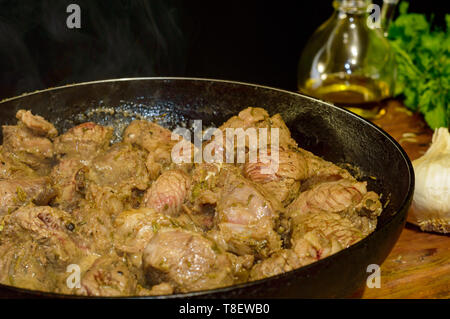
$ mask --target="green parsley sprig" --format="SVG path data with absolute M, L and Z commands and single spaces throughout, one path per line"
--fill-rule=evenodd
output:
M 428 21 L 424 14 L 414 13 L 408 13 L 409 2 L 401 2 L 399 6 L 399 15 L 392 23 L 389 29 L 388 38 L 395 53 L 397 68 L 397 78 L 395 96 L 404 96 L 404 104 L 413 111 L 417 111 L 423 114 L 426 122 L 433 129 L 440 127 L 448 127 L 450 123 L 450 37 L 449 33 L 450 27 L 450 14 L 445 14 L 446 30 L 441 30 Z

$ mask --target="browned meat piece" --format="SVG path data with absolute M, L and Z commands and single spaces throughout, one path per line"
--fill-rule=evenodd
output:
M 305 238 L 313 243 L 315 241 L 305 235 L 312 231 L 320 231 L 326 238 L 330 240 L 332 239 L 338 241 L 342 248 L 346 248 L 358 241 L 368 234 L 362 234 L 360 230 L 354 226 L 350 220 L 338 214 L 329 212 L 316 212 L 308 215 L 300 216 L 295 220 L 292 235 L 292 241 L 293 247 L 298 239 Z
M 382 204 L 381 204 L 379 195 L 372 191 L 370 191 L 365 194 L 360 202 L 355 206 L 355 210 L 357 211 L 360 216 L 377 217 L 381 214 L 382 210 Z
M 206 141 L 203 145 L 203 156 L 212 156 L 215 161 L 220 160 L 227 163 L 241 164 L 255 161 L 256 157 L 261 161 L 263 155 L 268 157 L 268 160 L 277 161 L 275 155 L 270 155 L 273 147 L 281 146 L 284 150 L 295 149 L 297 145 L 294 139 L 292 139 L 289 131 L 279 114 L 269 117 L 268 113 L 264 110 L 259 108 L 247 108 L 239 113 L 239 115 L 232 117 L 219 128 L 210 141 Z M 278 146 L 272 139 L 272 134 L 276 134 L 278 142 Z M 265 147 L 267 151 L 263 151 Z M 269 173 L 268 175 L 274 175 Z
M 169 150 L 169 155 L 168 159 L 170 159 L 170 153 L 171 147 L 169 148 L 170 144 L 175 144 L 171 139 L 172 132 L 168 130 L 153 122 L 142 120 L 134 120 L 125 130 L 123 136 L 123 140 L 124 142 L 138 145 L 143 148 L 149 152 L 153 152 L 157 150 L 165 149 Z
M 110 251 L 113 247 L 113 237 L 114 233 L 113 222 L 110 214 L 104 211 L 90 207 L 83 201 L 81 207 L 74 210 L 71 214 L 75 221 L 77 232 L 88 244 L 92 253 L 100 254 L 104 254 Z
M 283 178 L 278 181 L 273 181 L 262 184 L 265 190 L 285 205 L 288 205 L 292 200 L 296 198 L 299 193 L 300 189 L 300 182 L 290 178 Z
M 291 136 L 290 130 L 288 128 L 285 123 L 280 114 L 276 114 L 272 116 L 268 122 L 258 127 L 266 127 L 270 129 L 274 128 L 278 128 L 279 130 L 279 146 L 283 145 L 286 149 L 289 148 L 297 148 L 297 143 Z M 268 132 L 268 137 L 270 137 L 270 135 Z
M 321 212 L 315 212 L 310 214 L 298 216 L 295 222 L 291 240 L 291 248 L 282 250 L 277 252 L 268 258 L 255 265 L 252 269 L 250 275 L 251 280 L 256 280 L 286 272 L 306 265 L 331 255 L 357 242 L 365 236 L 358 229 L 354 227 L 351 221 L 335 213 Z
M 184 205 L 182 207 L 186 217 L 187 216 L 193 222 L 195 226 L 204 231 L 210 230 L 214 226 L 215 208 L 215 204 L 201 203 L 200 201 L 196 204 L 200 204 L 197 207 L 198 211 L 193 211 L 191 205 L 182 204 Z
M 8 256 L 0 262 L 2 269 L 8 269 L 8 278 L 0 277 L 4 283 L 26 288 L 53 291 L 57 291 L 59 284 L 64 286 L 65 282 L 59 274 L 65 274 L 66 266 L 72 263 L 76 263 L 80 258 L 90 253 L 84 240 L 77 232 L 74 220 L 71 215 L 63 211 L 46 206 L 35 207 L 30 205 L 19 209 L 9 215 L 3 217 L 0 244 L 0 253 L 4 248 L 11 249 L 15 254 Z
M 2 236 L 0 238 L 0 283 L 8 283 L 9 281 L 8 275 L 9 273 L 9 268 L 12 263 L 14 258 L 17 253 L 13 243 Z M 1 218 L 0 219 L 0 223 L 2 223 L 3 222 Z M 2 227 L 4 227 L 3 224 Z
M 142 120 L 135 120 L 127 127 L 123 135 L 124 142 L 130 143 L 141 147 L 149 153 L 146 163 L 151 179 L 156 179 L 162 171 L 163 167 L 169 165 L 171 162 L 171 155 L 172 149 L 177 142 L 172 140 L 171 141 L 172 132 L 153 122 Z
M 162 228 L 169 228 L 177 225 L 177 221 L 163 214 L 159 213 L 152 209 L 148 208 L 140 208 L 142 209 L 124 211 L 119 214 L 114 221 L 114 231 L 113 235 L 115 248 L 120 251 L 129 254 L 131 262 L 138 267 L 140 267 L 142 259 L 142 252 L 152 237 Z
M 306 179 L 302 183 L 302 191 L 310 188 L 314 185 L 319 183 L 344 179 L 356 181 L 354 177 L 346 170 L 313 154 L 312 153 L 298 147 L 298 152 L 300 152 L 306 160 L 307 164 L 308 171 L 306 175 Z
M 55 166 L 54 166 L 50 176 L 52 180 L 53 187 L 56 193 L 56 196 L 52 203 L 65 210 L 71 211 L 76 208 L 83 197 L 80 192 L 80 188 L 83 188 L 83 183 L 80 179 L 83 175 L 78 174 L 84 166 L 78 159 L 70 158 L 64 158 Z
M 102 152 L 109 146 L 113 133 L 113 128 L 109 127 L 105 127 L 91 122 L 87 122 L 74 127 L 70 129 L 65 133 L 57 137 L 54 142 L 55 152 L 60 157 L 64 156 L 69 157 L 75 157 L 82 160 L 86 163 L 91 159 Z
M 174 218 L 158 212 L 149 208 L 142 208 L 140 209 L 134 209 L 121 212 L 114 220 L 113 229 L 113 241 L 114 247 L 121 255 L 125 253 L 132 265 L 140 269 L 142 265 L 142 254 L 144 249 L 153 236 L 163 229 L 177 228 L 181 227 L 186 230 L 199 231 L 188 217 L 183 215 L 178 218 Z
M 145 163 L 145 155 L 143 151 L 135 149 L 129 144 L 119 143 L 114 145 L 105 152 L 94 158 L 91 163 L 86 177 L 88 181 L 102 187 L 104 186 L 113 188 L 123 193 L 129 194 L 132 189 L 136 189 L 143 190 L 147 189 L 149 183 L 149 179 Z
M 43 175 L 48 174 L 52 164 L 54 155 L 53 144 L 48 138 L 34 135 L 30 129 L 20 126 L 3 126 L 3 150 L 4 156 L 8 157 L 15 161 L 23 163 L 29 166 Z
M 112 216 L 115 216 L 121 212 L 126 209 L 129 203 L 129 196 L 116 192 L 116 190 L 110 187 L 100 187 L 95 184 L 90 184 L 85 196 L 86 201 L 90 203 L 94 208 L 106 212 Z
M 303 192 L 288 206 L 287 211 L 292 214 L 306 214 L 312 211 L 316 211 L 321 210 L 331 212 L 340 212 L 353 207 L 360 202 L 363 196 L 367 191 L 365 182 L 357 182 L 343 179 L 341 180 L 321 183 L 314 186 L 309 190 Z
M 241 267 L 234 265 L 240 262 L 242 265 L 242 260 L 231 254 L 223 252 L 220 249 L 214 242 L 202 236 L 201 234 L 180 229 L 175 229 L 171 230 L 162 230 L 152 237 L 144 251 L 143 260 L 143 265 L 147 280 L 149 285 L 154 285 L 163 282 L 167 282 L 171 284 L 177 292 L 195 291 L 220 287 L 230 285 L 235 282 L 235 271 Z
M 157 178 L 161 173 L 164 167 L 170 164 L 171 162 L 170 154 L 167 149 L 158 149 L 153 152 L 148 154 L 146 161 L 146 166 L 149 173 L 150 178 L 153 180 L 157 179 Z
M 45 252 L 40 248 L 38 243 L 28 240 L 19 245 L 9 242 L 0 242 L 0 282 L 3 284 L 10 285 L 26 289 L 45 291 L 54 291 L 57 284 L 53 276 L 50 277 L 46 268 L 41 262 L 46 260 Z
M 168 283 L 162 283 L 155 285 L 150 289 L 144 288 L 138 285 L 137 290 L 137 295 L 142 296 L 149 296 L 168 295 L 173 294 L 174 290 L 172 286 Z
M 240 176 L 241 172 L 239 168 L 233 164 L 221 163 L 200 163 L 202 164 L 197 164 L 190 174 L 192 179 L 192 184 L 190 197 L 190 201 L 194 203 L 198 198 L 201 202 L 209 204 L 215 204 L 220 196 L 221 191 L 225 185 L 230 175 Z
M 130 296 L 136 294 L 136 278 L 127 266 L 126 262 L 117 256 L 113 256 L 106 255 L 97 259 L 91 267 L 87 271 L 82 278 L 81 283 L 81 294 L 85 294 L 91 296 Z
M 266 259 L 262 260 L 253 267 L 250 272 L 250 281 L 258 280 L 269 277 L 278 275 L 295 269 L 306 265 L 318 260 L 312 256 L 316 255 L 316 251 L 311 244 L 305 241 L 303 250 L 306 251 L 306 255 L 303 259 L 297 255 L 293 249 L 284 249 L 275 253 Z
M 224 186 L 225 179 L 228 173 L 239 174 L 239 169 L 235 166 L 231 164 L 221 163 L 201 163 L 195 165 L 195 168 L 189 173 L 192 179 L 188 199 L 183 207 L 184 211 L 187 213 L 197 226 L 206 231 L 211 229 L 214 225 L 215 210 L 221 191 Z
M 304 215 L 313 212 L 318 212 L 322 211 L 338 213 L 352 221 L 355 226 L 365 233 L 369 233 L 375 229 L 376 223 L 376 218 L 380 215 L 382 208 L 377 194 L 373 192 L 367 192 L 366 186 L 366 182 L 358 182 L 353 180 L 341 179 L 340 180 L 315 184 L 311 189 L 303 192 L 288 206 L 287 211 L 290 216 Z
M 50 180 L 45 177 L 35 177 L 33 178 L 28 178 L 5 180 L 0 180 L 0 216 L 11 212 L 29 203 L 34 203 L 37 205 L 46 205 L 52 198 L 55 194 L 50 184 Z
M 155 211 L 163 213 L 172 216 L 177 216 L 180 212 L 182 205 L 188 194 L 190 187 L 190 179 L 187 174 L 180 170 L 168 170 L 163 173 L 152 185 L 147 191 L 144 196 L 143 203 L 144 207 L 149 207 L 155 209 Z
M 379 199 L 379 196 L 375 192 L 371 191 L 363 195 L 363 197 L 359 203 L 355 205 L 353 209 L 342 211 L 344 212 L 339 213 L 344 217 L 348 218 L 356 228 L 358 228 L 365 236 L 369 234 L 376 229 L 377 221 L 377 217 L 381 214 L 382 210 L 382 205 Z
M 237 116 L 232 117 L 218 128 L 224 132 L 228 128 L 241 128 L 244 130 L 251 127 L 258 129 L 261 128 L 267 128 L 267 145 L 271 144 L 271 128 L 279 128 L 279 145 L 282 145 L 286 148 L 293 147 L 297 147 L 297 143 L 292 138 L 290 132 L 282 118 L 279 114 L 270 117 L 265 109 L 249 107 L 240 112 Z M 248 141 L 246 144 L 248 148 Z
M 18 161 L 15 161 L 11 158 L 4 154 L 2 150 L 2 146 L 0 146 L 0 179 L 12 179 L 17 178 L 34 177 L 38 177 L 34 170 L 25 164 Z
M 42 117 L 38 115 L 34 115 L 29 111 L 23 110 L 19 110 L 16 115 L 16 118 L 20 121 L 35 134 L 41 136 L 52 138 L 57 137 L 58 133 L 57 129 L 52 124 L 47 121 Z
M 127 208 L 131 208 L 138 205 L 136 196 L 140 195 L 135 191 L 142 191 L 147 189 L 149 181 L 148 173 L 145 164 L 145 156 L 144 151 L 132 148 L 131 144 L 119 143 L 114 145 L 105 152 L 92 159 L 90 164 L 76 175 L 79 179 L 84 180 L 86 200 L 93 203 L 97 209 L 103 210 L 115 215 Z
M 290 178 L 296 180 L 302 180 L 306 178 L 308 173 L 308 167 L 305 159 L 301 153 L 295 151 L 280 149 L 279 152 L 279 157 L 278 170 L 272 173 L 270 167 L 270 162 L 265 163 L 259 160 L 255 163 L 245 163 L 244 168 L 244 175 L 251 180 L 256 182 L 263 183 L 274 181 L 278 181 L 284 178 Z
M 299 260 L 295 254 L 291 249 L 284 249 L 277 252 L 268 258 L 260 261 L 260 262 L 254 265 L 250 272 L 250 276 L 249 280 L 252 281 L 258 280 L 276 275 L 293 270 L 297 267 L 301 267 Z
M 283 208 L 279 201 L 267 194 L 260 186 L 233 174 L 229 174 L 217 205 L 216 214 L 217 235 L 214 235 L 218 242 L 229 250 L 239 255 L 254 254 L 260 258 L 264 258 L 281 248 L 281 238 L 277 231 L 278 219 Z
M 22 176 L 34 175 L 35 172 L 30 172 L 30 168 L 40 175 L 47 175 L 49 172 L 53 163 L 54 151 L 52 142 L 46 137 L 54 137 L 58 134 L 55 128 L 41 117 L 32 115 L 29 111 L 20 110 L 17 114 L 19 121 L 17 126 L 3 126 L 3 142 L 1 158 L 2 172 L 3 178 L 8 178 Z
M 3 220 L 5 225 L 2 231 L 4 236 L 18 239 L 31 238 L 43 245 L 47 245 L 50 249 L 52 244 L 61 249 L 54 257 L 54 261 L 70 260 L 74 256 L 81 250 L 87 251 L 87 243 L 80 237 L 76 228 L 76 223 L 74 219 L 70 214 L 58 209 L 47 206 L 37 206 L 29 205 L 20 208 L 9 215 L 5 216 Z
M 280 201 L 287 204 L 293 200 L 297 195 L 300 188 L 300 181 L 306 178 L 308 174 L 308 165 L 306 160 L 300 152 L 292 150 L 285 150 L 280 147 L 278 157 L 278 165 L 273 167 L 278 170 L 271 172 L 270 162 L 264 162 L 260 159 L 255 163 L 248 162 L 244 164 L 243 170 L 244 176 L 251 180 L 264 186 L 264 188 Z
M 270 118 L 270 117 L 266 110 L 261 108 L 248 107 L 240 112 L 237 116 L 233 116 L 221 125 L 220 129 L 233 128 L 238 128 L 240 127 L 244 129 L 246 128 L 255 126 L 259 122 L 265 121 Z

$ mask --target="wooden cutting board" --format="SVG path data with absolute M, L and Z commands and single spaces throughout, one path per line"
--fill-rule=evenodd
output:
M 366 288 L 356 293 L 353 297 L 369 298 L 450 298 L 450 236 L 441 234 L 421 232 L 419 228 L 411 224 L 407 224 L 394 248 L 381 267 L 381 283 L 380 288 Z M 429 148 L 433 131 L 427 127 L 422 117 L 408 111 L 398 100 L 391 100 L 386 103 L 386 114 L 373 122 L 382 128 L 398 141 L 412 160 L 421 156 Z

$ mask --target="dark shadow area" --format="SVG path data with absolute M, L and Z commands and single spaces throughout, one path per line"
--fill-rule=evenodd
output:
M 254 0 L 238 1 L 135 0 L 131 1 L 112 0 L 108 1 L 68 0 L 53 1 L 49 0 L 0 0 L 0 98 L 9 97 L 26 92 L 71 83 L 112 78 L 158 76 L 178 76 L 215 78 L 257 83 L 296 91 L 297 64 L 302 49 L 313 31 L 330 16 L 333 10 L 331 0 L 303 1 L 258 1 Z M 444 21 L 444 13 L 449 10 L 436 9 L 436 2 L 412 1 L 410 10 L 428 13 L 436 12 L 435 20 Z M 81 11 L 81 29 L 69 29 L 65 23 L 69 15 L 66 10 L 70 3 L 79 4 Z

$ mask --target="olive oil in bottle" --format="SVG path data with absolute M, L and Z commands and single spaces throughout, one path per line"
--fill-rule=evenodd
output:
M 344 73 L 327 75 L 326 79 L 318 83 L 313 79 L 308 79 L 304 87 L 299 88 L 300 92 L 307 94 L 332 103 L 339 106 L 344 107 L 361 116 L 370 119 L 374 119 L 378 118 L 384 114 L 383 101 L 390 96 L 390 92 L 389 85 L 383 81 L 376 81 L 368 77 L 360 76 L 356 75 L 350 76 Z
M 368 0 L 334 0 L 333 5 L 335 10 L 332 16 L 316 30 L 306 45 L 300 58 L 298 72 L 298 88 L 300 92 L 335 104 L 346 108 L 368 119 L 373 119 L 381 116 L 384 112 L 382 101 L 393 95 L 396 71 L 393 54 L 389 44 L 380 27 L 372 23 L 368 15 L 372 3 Z

